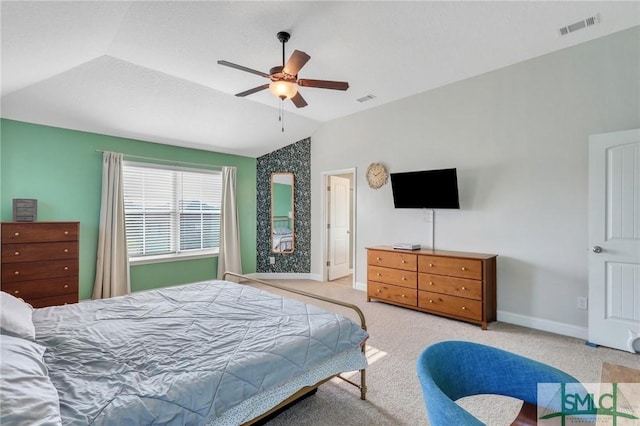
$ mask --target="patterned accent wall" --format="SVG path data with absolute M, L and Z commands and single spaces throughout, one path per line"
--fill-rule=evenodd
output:
M 311 234 L 310 215 L 311 194 L 310 181 L 311 139 L 307 138 L 257 158 L 256 168 L 257 192 L 257 251 L 256 272 L 287 273 L 310 273 L 310 238 Z M 293 253 L 271 253 L 271 222 L 270 218 L 271 202 L 270 179 L 272 172 L 290 172 L 294 174 L 294 240 L 295 248 Z M 275 265 L 269 265 L 269 256 L 275 257 Z

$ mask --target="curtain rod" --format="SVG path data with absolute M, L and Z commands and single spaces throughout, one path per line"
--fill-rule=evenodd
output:
M 216 165 L 212 165 L 208 164 L 187 162 L 174 160 L 170 160 L 159 158 L 141 156 L 125 154 L 120 152 L 124 157 L 135 159 L 141 159 L 154 161 L 158 161 L 172 164 L 177 165 L 187 165 L 204 167 L 221 168 L 226 166 Z M 96 150 L 96 152 L 104 153 L 107 152 L 112 152 L 114 151 Z

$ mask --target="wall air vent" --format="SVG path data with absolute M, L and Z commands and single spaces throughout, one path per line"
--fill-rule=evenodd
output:
M 362 103 L 368 101 L 369 101 L 375 98 L 375 96 L 371 94 L 367 95 L 357 99 L 357 101 Z
M 559 34 L 562 35 L 568 35 L 568 34 L 581 29 L 591 26 L 600 22 L 599 15 L 594 16 L 590 17 L 559 29 Z

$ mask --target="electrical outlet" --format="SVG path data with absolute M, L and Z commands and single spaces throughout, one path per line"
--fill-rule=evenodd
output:
M 275 263 L 275 258 L 274 256 L 270 256 L 269 259 L 269 263 L 270 265 L 274 265 Z
M 577 308 L 583 310 L 587 310 L 588 308 L 588 301 L 587 297 L 577 297 Z

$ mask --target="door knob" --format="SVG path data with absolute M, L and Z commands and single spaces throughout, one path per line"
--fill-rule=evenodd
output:
M 595 245 L 592 249 L 592 251 L 595 253 L 601 253 L 602 251 L 602 247 L 596 245 L 596 247 Z

